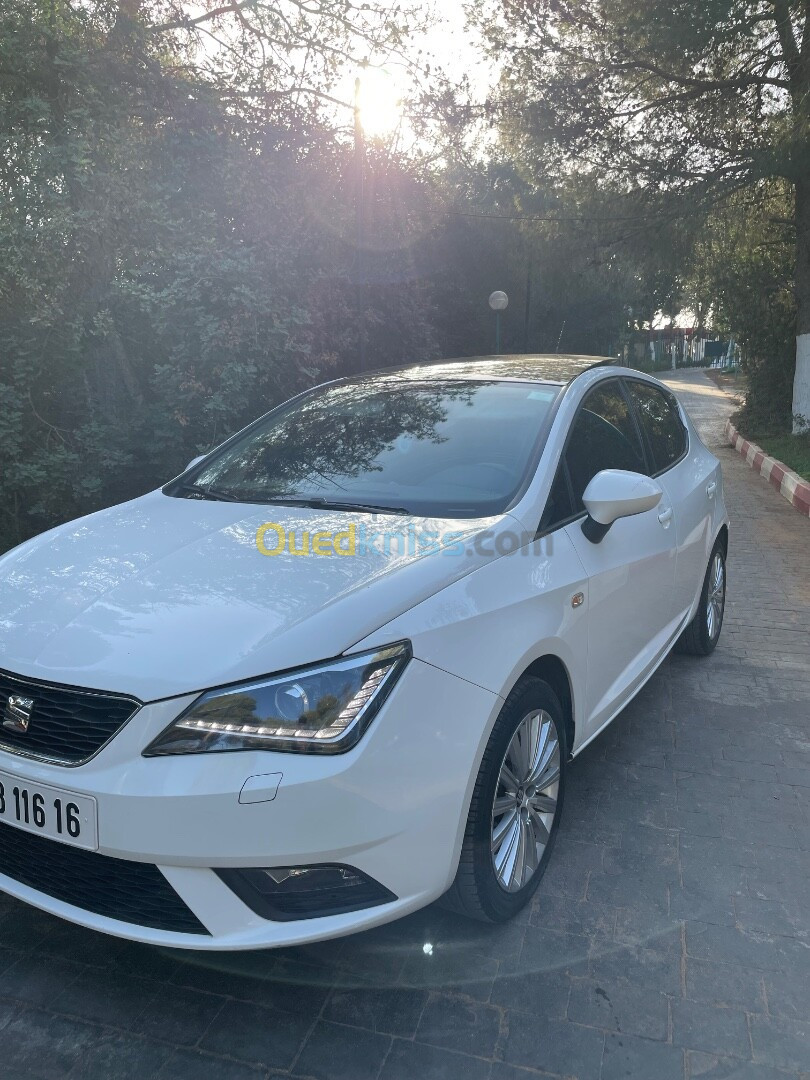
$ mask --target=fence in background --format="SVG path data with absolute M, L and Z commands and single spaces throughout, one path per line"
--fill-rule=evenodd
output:
M 728 369 L 737 367 L 740 360 L 739 347 L 733 338 L 724 340 L 708 332 L 691 329 L 668 328 L 660 330 L 632 331 L 625 341 L 622 353 L 625 363 L 642 371 L 653 372 L 688 367 L 714 367 Z

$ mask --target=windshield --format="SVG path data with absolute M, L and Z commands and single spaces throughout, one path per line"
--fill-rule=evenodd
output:
M 372 510 L 378 508 L 426 516 L 473 517 L 501 514 L 517 494 L 539 454 L 546 420 L 562 387 L 518 382 L 462 380 L 422 381 L 384 375 L 330 386 L 273 411 L 167 490 L 171 494 L 249 502 L 298 502 Z

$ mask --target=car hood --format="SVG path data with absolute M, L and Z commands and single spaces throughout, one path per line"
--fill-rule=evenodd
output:
M 338 655 L 390 620 L 488 559 L 473 541 L 483 531 L 520 527 L 507 515 L 495 519 L 450 520 L 237 504 L 174 498 L 157 492 L 61 526 L 24 544 L 0 558 L 0 668 L 16 674 L 62 684 L 128 693 L 148 702 L 301 665 Z M 262 555 L 257 546 L 257 530 L 268 521 L 296 534 L 301 547 L 304 532 L 344 533 L 341 548 L 349 547 L 345 534 L 355 528 L 355 555 L 295 555 L 286 546 L 278 555 Z M 362 529 L 397 533 L 386 549 L 382 539 L 362 549 Z M 442 534 L 441 548 L 428 551 L 426 533 Z M 264 538 L 267 551 L 278 547 L 278 533 L 271 529 Z

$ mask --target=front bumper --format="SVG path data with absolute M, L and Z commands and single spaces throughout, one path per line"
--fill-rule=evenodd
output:
M 208 933 L 178 933 L 105 917 L 61 901 L 0 872 L 0 890 L 81 925 L 135 940 L 193 949 L 250 949 L 323 940 L 387 922 L 431 902 L 449 888 L 454 876 L 472 788 L 485 742 L 501 703 L 497 695 L 414 658 L 358 746 L 344 755 L 328 756 L 250 751 L 144 758 L 141 751 L 194 699 L 194 695 L 144 706 L 94 759 L 76 768 L 56 766 L 0 751 L 0 769 L 25 779 L 92 796 L 98 801 L 98 859 L 106 856 L 155 865 Z M 275 922 L 256 915 L 216 874 L 213 868 L 297 866 L 336 862 L 357 868 L 392 892 L 397 900 L 348 914 Z M 239 801 L 248 780 L 254 801 Z

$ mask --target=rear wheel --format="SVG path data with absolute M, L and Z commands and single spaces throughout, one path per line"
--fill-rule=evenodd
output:
M 723 623 L 726 593 L 726 561 L 722 543 L 718 541 L 712 552 L 703 585 L 697 612 L 694 618 L 684 631 L 676 644 L 676 651 L 690 655 L 707 656 L 713 652 L 719 639 Z
M 552 851 L 562 807 L 567 753 L 563 708 L 550 686 L 538 678 L 526 677 L 520 681 L 505 702 L 489 740 L 476 781 L 456 879 L 445 900 L 448 907 L 481 921 L 502 922 L 513 916 L 531 899 L 540 881 Z

